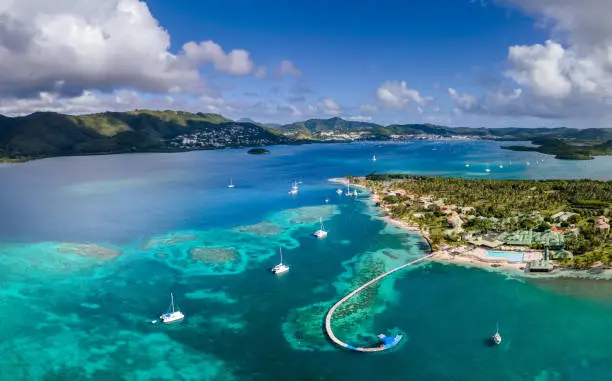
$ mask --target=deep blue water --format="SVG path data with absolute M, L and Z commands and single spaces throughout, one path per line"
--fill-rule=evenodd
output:
M 407 337 L 394 352 L 364 356 L 335 349 L 324 337 L 321 326 L 327 307 L 367 278 L 374 267 L 389 268 L 423 254 L 422 239 L 385 225 L 367 203 L 337 196 L 327 178 L 393 171 L 433 175 L 502 178 L 612 178 L 612 157 L 585 162 L 561 161 L 540 154 L 500 150 L 496 142 L 412 142 L 404 144 L 374 143 L 271 147 L 272 155 L 252 156 L 241 150 L 204 151 L 179 154 L 145 154 L 57 158 L 0 167 L 0 354 L 0 380 L 181 380 L 270 379 L 295 380 L 369 380 L 383 376 L 389 380 L 608 380 L 612 367 L 608 353 L 612 338 L 605 333 L 612 314 L 612 286 L 602 281 L 523 281 L 498 273 L 427 263 L 385 279 L 361 309 L 336 325 L 338 334 L 353 342 L 370 342 L 375 334 L 397 329 Z M 166 308 L 171 290 L 188 318 L 173 327 L 150 324 Z M 98 245 L 122 251 L 118 258 L 92 258 L 83 255 L 83 247 L 74 244 Z M 278 262 L 277 249 L 282 246 L 291 271 L 279 278 L 265 270 Z M 493 332 L 498 320 L 505 342 L 493 349 L 484 342 Z M 330 237 L 318 241 L 309 235 L 318 228 L 318 217 L 323 218 Z M 292 179 L 304 181 L 296 198 L 287 194 Z M 205 252 L 205 262 L 193 258 L 192 248 L 217 249 Z M 237 188 L 226 188 L 231 176 Z M 376 153 L 377 163 L 368 160 Z

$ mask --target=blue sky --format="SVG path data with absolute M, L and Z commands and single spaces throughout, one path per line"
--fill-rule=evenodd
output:
M 260 121 L 285 123 L 309 118 L 338 116 L 382 123 L 431 123 L 474 126 L 605 126 L 609 124 L 612 98 L 612 81 L 608 79 L 612 62 L 612 28 L 606 17 L 612 10 L 612 1 L 585 0 L 579 4 L 566 0 L 440 0 L 418 1 L 292 1 L 100 0 L 96 2 L 85 0 L 23 0 L 0 8 L 0 15 L 11 20 L 0 33 L 0 67 L 10 73 L 0 74 L 0 113 L 15 115 L 41 110 L 75 113 L 142 108 L 165 108 L 220 113 L 232 118 L 249 117 Z
M 536 43 L 546 38 L 546 31 L 534 28 L 534 18 L 505 8 L 455 0 L 438 0 L 418 2 L 394 1 L 383 4 L 378 1 L 363 1 L 349 6 L 347 2 L 313 1 L 300 3 L 292 1 L 221 1 L 205 2 L 186 0 L 178 8 L 175 2 L 167 0 L 150 0 L 149 5 L 153 14 L 172 32 L 173 46 L 178 47 L 188 41 L 210 39 L 229 49 L 240 48 L 251 52 L 255 61 L 273 65 L 276 60 L 289 59 L 301 70 L 301 76 L 285 83 L 270 82 L 241 78 L 219 79 L 218 84 L 230 87 L 227 91 L 238 97 L 242 89 L 267 96 L 270 89 L 282 88 L 285 93 L 295 84 L 311 90 L 311 94 L 301 94 L 311 101 L 328 96 L 341 105 L 352 109 L 354 115 L 369 114 L 359 112 L 358 105 L 376 103 L 376 88 L 388 80 L 406 81 L 409 87 L 436 98 L 447 107 L 451 104 L 446 87 L 456 87 L 467 91 L 477 89 L 484 82 L 497 81 L 510 45 Z M 420 119 L 414 109 L 381 113 L 375 119 L 385 123 L 404 122 Z

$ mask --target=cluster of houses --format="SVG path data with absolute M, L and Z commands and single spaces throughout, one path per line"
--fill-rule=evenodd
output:
M 221 148 L 231 146 L 257 146 L 277 144 L 279 139 L 262 134 L 260 129 L 238 124 L 229 124 L 222 127 L 224 128 L 212 128 L 203 130 L 199 130 L 188 134 L 183 134 L 176 137 L 169 142 L 170 147 L 180 149 L 194 149 Z

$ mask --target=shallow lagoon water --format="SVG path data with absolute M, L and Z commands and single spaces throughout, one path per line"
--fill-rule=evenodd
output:
M 296 380 L 370 380 L 384 374 L 388 380 L 608 380 L 612 370 L 608 349 L 612 339 L 606 332 L 612 313 L 612 294 L 595 292 L 595 281 L 524 280 L 498 273 L 438 264 L 423 264 L 393 275 L 347 305 L 333 325 L 338 335 L 355 344 L 371 342 L 376 334 L 400 331 L 406 335 L 403 344 L 389 353 L 361 355 L 335 349 L 323 336 L 322 323 L 326 308 L 361 282 L 425 252 L 422 239 L 384 224 L 367 203 L 337 196 L 328 177 L 398 171 L 419 174 L 503 178 L 612 178 L 612 157 L 585 162 L 558 161 L 541 154 L 500 150 L 497 142 L 411 142 L 271 147 L 272 155 L 250 156 L 243 150 L 58 158 L 0 167 L 0 287 L 0 380 L 178 380 L 273 379 Z M 166 310 L 171 290 L 188 318 L 174 326 L 151 325 L 150 321 Z M 278 262 L 278 246 L 282 246 L 291 271 L 278 278 L 265 271 Z M 504 342 L 499 347 L 489 348 L 485 342 L 499 320 Z M 321 216 L 330 235 L 321 241 L 311 237 Z M 292 179 L 304 181 L 296 198 L 287 194 Z M 231 176 L 237 188 L 226 188 Z M 368 160 L 375 152 L 378 162 Z

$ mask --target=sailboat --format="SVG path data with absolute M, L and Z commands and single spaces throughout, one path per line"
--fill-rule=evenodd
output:
M 233 184 L 233 180 L 234 179 L 230 178 L 230 182 L 227 187 L 230 188 L 235 188 L 235 184 Z
M 297 194 L 299 190 L 299 186 L 298 186 L 297 182 L 294 181 L 292 184 L 291 189 L 288 193 L 292 195 L 293 195 Z
M 345 195 L 348 196 L 352 196 L 353 194 L 350 189 L 350 182 L 347 182 L 347 189 Z
M 343 190 L 339 188 L 339 189 L 336 190 L 336 192 L 338 195 L 342 195 L 343 194 Z
M 318 238 L 325 238 L 327 235 L 327 231 L 324 230 L 324 227 L 321 216 L 320 218 L 320 229 L 316 231 L 313 235 Z
M 175 308 L 173 296 L 172 292 L 171 294 L 171 303 L 167 313 L 160 315 L 161 322 L 166 323 L 166 324 L 176 322 L 181 320 L 184 319 L 184 314 L 179 310 L 178 306 Z
M 373 155 L 371 160 L 374 162 L 378 161 L 377 160 L 375 154 Z
M 289 271 L 289 266 L 283 264 L 283 261 L 282 248 L 279 248 L 280 256 L 280 263 L 273 267 L 270 271 L 275 274 L 280 274 Z
M 501 169 L 505 168 L 504 167 L 503 164 L 500 164 L 499 167 Z
M 497 322 L 497 329 L 495 335 L 492 336 L 492 341 L 497 345 L 498 345 L 502 342 L 502 338 L 500 334 L 499 333 L 499 325 Z
M 466 162 L 465 167 L 468 168 L 470 167 L 470 164 Z

